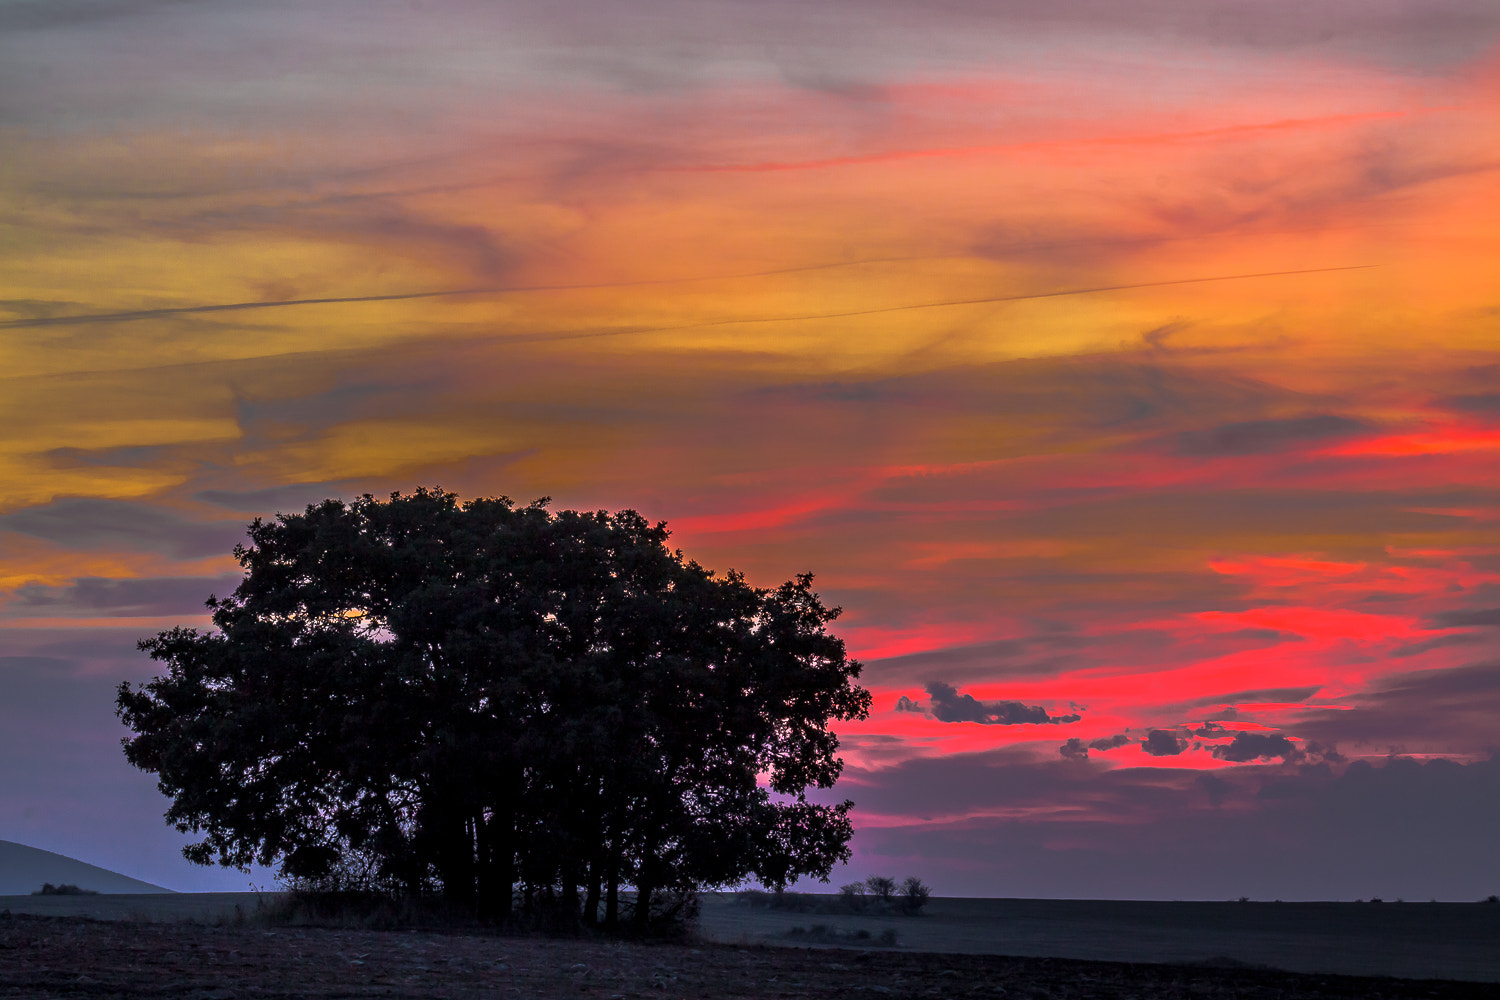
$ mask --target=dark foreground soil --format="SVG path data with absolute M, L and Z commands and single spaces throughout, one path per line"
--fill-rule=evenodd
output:
M 722 998 L 869 997 L 1155 1000 L 1159 998 L 1300 1000 L 1304 998 L 1495 998 L 1494 984 L 1309 975 L 1250 968 L 1154 965 L 879 950 L 807 949 L 756 946 L 649 944 L 398 931 L 393 932 L 105 921 L 3 914 L 0 918 L 0 997 L 125 997 L 224 1000 L 231 998 L 482 997 L 718 1000 Z

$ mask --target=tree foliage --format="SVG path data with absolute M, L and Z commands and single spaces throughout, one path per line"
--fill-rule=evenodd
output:
M 824 878 L 848 853 L 850 802 L 826 807 L 807 800 L 808 788 L 830 788 L 842 769 L 830 721 L 865 717 L 870 695 L 853 683 L 860 669 L 826 628 L 839 612 L 822 605 L 807 574 L 770 591 L 750 586 L 738 572 L 719 576 L 667 548 L 668 531 L 633 512 L 549 512 L 545 500 L 521 507 L 504 497 L 460 503 L 450 492 L 420 489 L 411 494 L 324 503 L 249 526 L 249 543 L 234 550 L 246 576 L 231 597 L 209 600 L 213 630 L 171 629 L 139 644 L 168 670 L 143 686 L 120 685 L 117 710 L 134 735 L 122 741 L 130 763 L 155 774 L 171 801 L 167 821 L 203 837 L 183 852 L 197 863 L 280 865 L 291 879 L 349 878 L 407 893 L 434 893 L 487 917 L 504 918 L 517 892 L 528 907 L 619 921 L 623 887 L 634 888 L 636 922 L 648 921 L 653 897 L 754 878 L 777 887 L 804 875 Z

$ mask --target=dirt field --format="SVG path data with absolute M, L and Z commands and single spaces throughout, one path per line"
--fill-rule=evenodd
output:
M 921 917 L 830 915 L 751 909 L 721 894 L 704 900 L 702 932 L 714 940 L 736 943 L 787 943 L 787 931 L 821 925 L 846 937 L 864 930 L 874 939 L 889 929 L 908 950 L 1131 962 L 1190 963 L 1220 958 L 1300 972 L 1477 980 L 1500 984 L 1500 904 L 1477 903 L 1177 902 L 933 898 Z
M 934 898 L 922 917 L 832 915 L 751 909 L 728 895 L 706 896 L 699 934 L 709 942 L 758 948 L 838 945 L 875 948 L 885 933 L 895 934 L 900 954 L 919 952 L 1183 965 L 1236 964 L 1307 973 L 1500 982 L 1500 904 L 1201 903 L 970 899 Z M 217 924 L 255 918 L 260 897 L 247 893 L 0 897 L 0 911 L 41 916 L 85 916 L 109 921 Z
M 366 997 L 451 998 L 483 997 L 724 1000 L 733 998 L 1000 997 L 1033 1000 L 1177 1000 L 1343 998 L 1363 1000 L 1493 998 L 1493 985 L 1467 983 L 1302 975 L 1263 970 L 1091 962 L 891 951 L 824 950 L 723 945 L 652 945 L 414 932 L 376 932 L 116 921 L 0 914 L 0 997 L 181 998 L 195 1000 L 243 998 L 308 998 L 314 1000 Z

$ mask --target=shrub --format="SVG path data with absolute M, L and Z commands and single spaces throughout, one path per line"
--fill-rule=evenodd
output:
M 50 883 L 44 883 L 40 890 L 34 891 L 32 895 L 44 896 L 49 895 L 63 895 L 70 896 L 98 894 L 96 890 L 84 889 L 74 884 L 68 884 L 54 885 Z
M 839 901 L 844 908 L 851 912 L 861 912 L 867 908 L 869 901 L 865 888 L 865 883 L 855 882 L 841 886 Z
M 875 875 L 866 879 L 865 883 L 871 893 L 883 904 L 890 904 L 894 899 L 897 889 L 897 884 L 895 880 L 888 877 Z
M 872 945 L 880 947 L 898 947 L 898 936 L 894 929 L 887 928 L 874 937 L 868 929 L 858 929 L 851 931 L 844 931 L 821 924 L 807 928 L 800 926 L 793 927 L 785 933 L 784 937 L 791 940 L 812 944 L 841 945 Z
M 917 915 L 928 902 L 931 890 L 918 878 L 914 876 L 908 876 L 901 884 L 901 892 L 900 905 L 902 912 L 912 916 Z

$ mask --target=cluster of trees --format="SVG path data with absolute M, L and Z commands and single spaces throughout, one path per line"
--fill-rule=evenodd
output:
M 62 895 L 74 896 L 79 895 L 94 895 L 98 894 L 96 890 L 84 889 L 75 884 L 68 883 L 57 885 L 50 883 L 44 883 L 40 889 L 32 892 L 33 896 Z
M 840 896 L 846 907 L 855 912 L 861 912 L 873 908 L 888 912 L 895 911 L 910 915 L 917 915 L 926 905 L 930 897 L 930 889 L 918 877 L 910 876 L 898 883 L 895 879 L 877 875 L 860 882 L 850 883 L 841 887 Z
M 842 769 L 830 721 L 864 718 L 870 695 L 853 683 L 860 669 L 826 627 L 839 612 L 820 603 L 807 574 L 772 590 L 753 588 L 736 572 L 719 576 L 667 548 L 668 530 L 631 512 L 549 512 L 546 499 L 521 507 L 504 497 L 461 502 L 450 492 L 420 489 L 411 494 L 324 503 L 249 526 L 249 543 L 234 550 L 246 576 L 231 597 L 209 600 L 213 630 L 171 629 L 139 644 L 169 670 L 142 686 L 120 685 L 116 710 L 133 735 L 122 742 L 129 763 L 157 775 L 175 827 L 204 837 L 183 852 L 196 863 L 279 865 L 288 879 L 365 885 L 408 894 L 435 894 L 486 919 L 506 919 L 516 904 L 590 922 L 648 924 L 654 898 L 754 878 L 771 887 L 827 874 L 848 856 L 850 802 L 826 806 L 807 801 L 808 788 L 830 788 Z
M 832 914 L 839 913 L 864 913 L 918 915 L 930 899 L 930 888 L 917 877 L 909 876 L 899 882 L 893 878 L 876 875 L 864 880 L 843 885 L 837 895 L 778 891 L 742 890 L 736 896 L 744 904 L 778 910 Z

